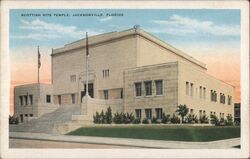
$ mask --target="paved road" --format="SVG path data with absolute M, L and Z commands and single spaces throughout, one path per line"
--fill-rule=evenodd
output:
M 94 144 L 80 143 L 62 142 L 53 141 L 35 140 L 15 139 L 11 139 L 9 140 L 10 144 L 10 148 L 62 148 L 66 149 L 79 148 L 99 148 L 103 149 L 112 148 L 112 149 L 119 148 L 124 149 L 137 148 L 139 147 L 125 146 L 108 145 L 102 144 Z

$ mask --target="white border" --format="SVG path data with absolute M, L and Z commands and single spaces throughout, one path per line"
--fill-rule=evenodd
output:
M 208 158 L 249 158 L 249 77 L 249 15 L 249 6 L 247 1 L 165 1 L 115 1 L 95 1 L 93 2 L 87 1 L 12 1 L 2 1 L 1 6 L 1 77 L 0 75 L 1 83 L 0 87 L 1 91 L 0 95 L 1 109 L 1 158 Z M 41 8 L 50 9 L 77 9 L 82 8 L 89 9 L 93 8 L 98 9 L 106 8 L 119 9 L 126 9 L 130 8 L 137 9 L 171 9 L 240 9 L 241 11 L 241 119 L 242 123 L 241 128 L 241 149 L 195 149 L 171 149 L 167 150 L 157 149 L 131 149 L 8 149 L 8 119 L 10 99 L 10 67 L 5 66 L 10 66 L 9 57 L 9 42 L 8 38 L 9 28 L 9 9 L 43 9 Z

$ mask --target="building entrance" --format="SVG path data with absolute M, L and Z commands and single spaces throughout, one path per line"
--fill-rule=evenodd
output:
M 93 98 L 94 98 L 94 84 L 93 83 L 89 83 L 88 86 L 88 92 L 90 97 Z M 86 84 L 84 84 L 84 91 L 81 91 L 81 101 L 82 103 L 82 99 L 86 94 Z

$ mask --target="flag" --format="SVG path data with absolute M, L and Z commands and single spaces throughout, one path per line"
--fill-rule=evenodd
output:
M 39 45 L 38 47 L 38 70 L 41 66 L 41 60 L 40 62 L 41 55 L 39 49 Z
M 88 58 L 89 54 L 88 41 L 88 33 L 86 31 L 86 55 Z

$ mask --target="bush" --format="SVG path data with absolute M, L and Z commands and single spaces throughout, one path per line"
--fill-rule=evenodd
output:
M 200 123 L 209 123 L 209 120 L 207 116 L 206 115 L 202 115 L 199 119 Z
M 14 116 L 16 115 L 11 116 L 9 114 L 9 124 L 18 124 L 19 123 L 18 119 L 19 118 Z
M 225 126 L 226 124 L 225 119 L 224 118 L 220 118 L 219 125 L 221 126 Z
M 157 118 L 155 117 L 152 118 L 152 123 L 156 124 L 157 122 Z
M 228 126 L 232 126 L 233 124 L 233 120 L 231 115 L 227 115 L 226 125 Z
M 142 122 L 144 124 L 150 124 L 151 122 L 151 120 L 150 119 L 144 118 Z
M 173 115 L 171 119 L 170 118 L 171 123 L 175 124 L 180 123 L 180 118 L 174 114 Z
M 186 122 L 191 124 L 198 123 L 198 120 L 197 115 L 191 114 L 189 114 L 186 119 Z
M 106 122 L 109 124 L 113 123 L 112 122 L 112 111 L 110 107 L 109 106 L 105 114 L 106 118 Z
M 211 120 L 210 120 L 212 124 L 215 124 L 216 126 L 220 125 L 218 117 L 216 115 L 212 115 L 210 116 Z
M 113 120 L 115 124 L 119 124 L 123 123 L 123 114 L 122 113 L 118 113 L 118 112 L 114 114 Z
M 135 120 L 134 118 L 133 124 L 140 124 L 141 123 L 141 119 L 140 118 L 136 118 Z
M 100 116 L 98 112 L 95 113 L 97 114 L 93 116 L 94 122 L 96 124 L 100 124 L 101 123 Z
M 171 122 L 170 115 L 169 114 L 165 115 L 165 113 L 163 113 L 162 118 L 162 123 L 166 123 L 164 124 Z

